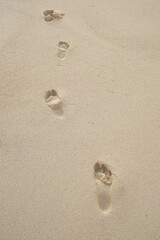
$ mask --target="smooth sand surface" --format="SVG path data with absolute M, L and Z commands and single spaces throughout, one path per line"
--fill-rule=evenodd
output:
M 64 0 L 60 1 L 50 0 L 0 0 L 0 133 L 0 240 L 135 240 L 160 240 L 160 144 L 160 0 L 118 0 L 82 1 Z M 110 165 L 113 173 L 113 184 L 102 191 L 97 187 L 93 167 L 98 160 Z M 54 111 L 47 104 L 44 97 L 47 90 L 55 89 L 63 105 L 61 112 Z M 45 9 L 55 9 L 64 11 L 65 15 L 62 19 L 58 19 L 51 22 L 44 22 L 43 13 Z M 65 41 L 70 45 L 63 60 L 57 56 L 57 46 L 59 41 Z M 103 209 L 109 201 L 110 194 L 112 203 L 110 211 L 106 213 Z M 101 195 L 107 198 L 105 202 Z

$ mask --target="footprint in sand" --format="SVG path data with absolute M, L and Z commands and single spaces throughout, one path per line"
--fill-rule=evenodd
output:
M 55 113 L 60 116 L 61 115 L 63 114 L 62 105 L 61 99 L 60 98 L 56 91 L 53 89 L 51 90 L 50 90 L 46 92 L 44 97 L 45 99 L 45 101 L 49 107 L 53 110 L 54 110 Z
M 61 41 L 58 43 L 57 49 L 58 47 L 57 53 L 57 57 L 60 59 L 64 59 L 66 56 L 67 51 L 69 47 L 69 44 L 67 42 Z
M 102 162 L 96 162 L 94 166 L 94 174 L 96 181 L 96 191 L 98 199 L 98 203 L 100 208 L 103 212 L 107 214 L 110 211 L 112 207 L 112 189 L 113 175 L 111 171 L 107 165 Z
M 63 18 L 63 16 L 66 14 L 64 12 L 57 10 L 45 10 L 43 13 L 45 21 L 50 22 L 54 20 L 54 19 L 58 19 Z

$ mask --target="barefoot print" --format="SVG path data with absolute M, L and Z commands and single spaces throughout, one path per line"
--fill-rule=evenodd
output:
M 48 106 L 53 110 L 57 110 L 61 108 L 62 107 L 62 103 L 57 93 L 54 89 L 51 90 L 46 92 L 45 96 L 45 100 Z
M 58 47 L 57 53 L 57 57 L 61 59 L 64 59 L 66 56 L 67 51 L 69 47 L 69 44 L 67 42 L 61 41 L 58 43 L 57 49 Z
M 48 22 L 50 22 L 54 20 L 54 19 L 58 19 L 63 18 L 63 16 L 66 14 L 64 12 L 57 10 L 46 10 L 43 12 L 44 18 L 44 20 Z
M 104 213 L 108 213 L 111 210 L 112 206 L 112 188 L 113 176 L 111 170 L 107 167 L 109 166 L 101 162 L 96 162 L 94 166 L 94 174 L 96 181 L 96 192 L 98 199 L 98 203 L 99 207 Z

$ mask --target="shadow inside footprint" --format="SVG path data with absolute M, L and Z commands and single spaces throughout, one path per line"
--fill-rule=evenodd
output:
M 48 91 L 47 91 L 44 97 L 45 99 L 45 101 L 49 107 L 53 110 L 54 110 L 55 115 L 59 116 L 59 117 L 63 115 L 64 112 L 63 112 L 61 99 L 60 98 L 56 91 L 53 89 Z
M 97 195 L 99 208 L 103 211 L 103 213 L 107 214 L 111 209 L 112 207 L 112 191 L 111 186 L 107 186 L 102 183 L 103 182 L 97 181 L 96 183 L 97 187 L 96 192 Z
M 46 10 L 43 12 L 44 18 L 44 19 L 46 22 L 50 22 L 56 19 L 60 19 L 64 17 L 63 16 L 66 14 L 64 12 L 56 10 Z

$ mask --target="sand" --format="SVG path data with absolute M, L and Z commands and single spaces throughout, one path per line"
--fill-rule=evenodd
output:
M 156 0 L 115 1 L 103 0 L 98 1 L 64 0 L 60 1 L 48 0 L 44 1 L 40 0 L 0 0 L 0 78 L 1 82 L 0 95 L 0 232 L 0 240 L 121 240 L 156 240 L 160 239 L 160 217 L 159 213 L 160 201 L 160 126 L 159 121 L 160 113 L 159 109 L 160 99 L 160 2 Z M 101 162 L 107 165 L 112 173 L 113 180 L 110 185 L 104 184 L 100 179 L 96 179 L 93 168 L 96 162 Z M 61 10 L 66 14 L 62 18 L 48 22 L 44 21 L 43 11 L 48 9 Z M 58 93 L 56 101 L 63 103 L 60 109 L 55 109 L 45 101 L 45 93 L 53 89 Z M 69 48 L 60 51 L 57 47 L 60 40 L 69 43 Z M 52 99 L 53 106 L 57 104 Z

